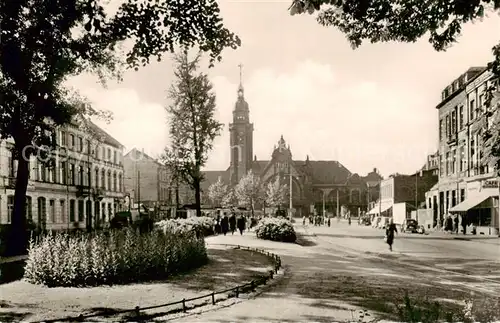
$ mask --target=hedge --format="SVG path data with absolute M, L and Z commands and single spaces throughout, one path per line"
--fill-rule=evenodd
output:
M 290 221 L 282 218 L 265 218 L 260 221 L 255 230 L 257 238 L 268 240 L 284 242 L 296 242 L 296 234 L 292 224 Z
M 174 232 L 155 230 L 146 234 L 142 234 L 137 230 L 127 228 L 122 230 L 102 231 L 89 234 L 84 233 L 72 236 L 65 233 L 51 233 L 37 241 L 31 239 L 24 277 L 30 283 L 41 284 L 51 287 L 61 286 L 68 287 L 76 287 L 119 284 L 151 280 L 164 279 L 175 273 L 181 272 L 195 268 L 205 264 L 208 260 L 206 248 L 204 240 L 198 238 L 192 233 L 179 234 Z

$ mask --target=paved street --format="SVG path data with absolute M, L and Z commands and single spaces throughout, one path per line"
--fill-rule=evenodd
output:
M 394 303 L 400 303 L 405 289 L 415 300 L 427 297 L 441 301 L 452 312 L 457 312 L 465 298 L 472 297 L 480 301 L 500 293 L 500 240 L 493 239 L 456 240 L 452 237 L 441 234 L 423 236 L 419 235 L 402 234 L 396 237 L 394 252 L 390 252 L 383 240 L 383 231 L 354 224 L 350 226 L 343 222 L 334 222 L 331 227 L 297 227 L 298 231 L 308 235 L 309 245 L 303 246 L 258 240 L 251 234 L 244 236 L 220 236 L 208 238 L 208 244 L 231 243 L 262 247 L 282 255 L 285 266 L 285 275 L 278 285 L 256 298 L 222 309 L 180 319 L 184 322 L 199 321 L 236 322 L 251 321 L 300 322 L 307 321 L 322 322 L 359 320 L 361 308 L 368 310 L 370 315 L 364 317 L 365 322 L 375 317 L 398 321 L 394 308 Z

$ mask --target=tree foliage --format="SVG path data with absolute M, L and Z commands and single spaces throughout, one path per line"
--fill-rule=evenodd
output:
M 235 191 L 239 204 L 250 208 L 252 212 L 252 216 L 254 215 L 254 211 L 255 203 L 261 202 L 264 196 L 263 195 L 262 187 L 260 177 L 256 175 L 250 170 L 246 175 L 241 178 L 239 182 L 235 188 Z
M 277 176 L 276 180 L 268 183 L 266 189 L 265 194 L 265 198 L 266 204 L 272 207 L 277 207 L 278 209 L 285 204 L 288 196 L 288 186 L 281 183 L 280 178 Z
M 25 241 L 25 201 L 29 170 L 29 158 L 20 158 L 22 153 L 28 157 L 36 151 L 38 146 L 45 144 L 54 144 L 52 133 L 55 127 L 70 122 L 74 115 L 100 115 L 97 111 L 91 109 L 78 94 L 64 86 L 68 77 L 87 72 L 97 74 L 102 82 L 111 77 L 119 79 L 124 67 L 135 68 L 149 63 L 151 56 L 160 59 L 164 53 L 173 52 L 176 46 L 190 48 L 199 45 L 200 50 L 209 53 L 211 63 L 221 59 L 222 50 L 227 47 L 236 48 L 241 40 L 223 26 L 216 0 L 124 0 L 114 11 L 107 0 L 8 0 L 0 2 L 0 107 L 2 111 L 0 118 L 0 135 L 2 139 L 13 138 L 15 144 L 13 155 L 19 159 L 15 192 L 14 213 L 12 221 L 12 236 L 18 245 Z M 127 41 L 131 49 L 124 51 L 121 45 Z
M 218 207 L 225 207 L 226 205 L 230 200 L 230 198 L 228 201 L 228 195 L 230 195 L 231 191 L 227 184 L 224 183 L 221 178 L 218 178 L 217 182 L 211 184 L 208 189 L 208 194 L 210 201 L 211 201 L 213 206 Z
M 215 119 L 216 98 L 207 74 L 197 72 L 200 57 L 199 53 L 193 60 L 189 59 L 187 52 L 174 56 L 177 66 L 175 72 L 176 80 L 172 85 L 169 92 L 169 98 L 171 102 L 166 108 L 169 117 L 171 146 L 165 150 L 164 161 L 175 170 L 180 176 L 195 192 L 195 200 L 197 211 L 197 216 L 201 216 L 201 183 L 204 178 L 201 168 L 205 165 L 208 155 L 212 148 L 214 139 L 219 135 L 224 125 Z

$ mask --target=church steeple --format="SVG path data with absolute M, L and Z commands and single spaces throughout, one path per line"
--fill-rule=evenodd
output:
M 236 185 L 242 177 L 248 173 L 248 171 L 252 169 L 253 158 L 256 158 L 253 154 L 253 125 L 250 121 L 249 114 L 249 106 L 244 97 L 244 90 L 242 82 L 242 70 L 243 64 L 238 64 L 240 76 L 238 91 L 238 95 L 233 112 L 233 121 L 229 126 L 230 135 L 231 161 L 230 170 L 231 184 Z

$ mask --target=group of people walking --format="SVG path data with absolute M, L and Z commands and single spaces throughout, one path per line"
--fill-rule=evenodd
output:
M 225 235 L 230 232 L 233 234 L 238 228 L 238 230 L 242 236 L 247 226 L 247 218 L 242 214 L 238 215 L 234 212 L 229 216 L 225 214 L 221 217 L 219 214 L 214 220 L 214 232 L 217 234 L 223 234 Z M 250 229 L 256 224 L 253 218 L 250 224 Z
M 327 225 L 329 228 L 331 225 L 331 218 L 317 215 L 316 216 L 312 215 L 308 216 L 310 217 L 303 216 L 303 225 L 305 226 L 308 221 L 310 225 L 318 226 L 325 225 Z

